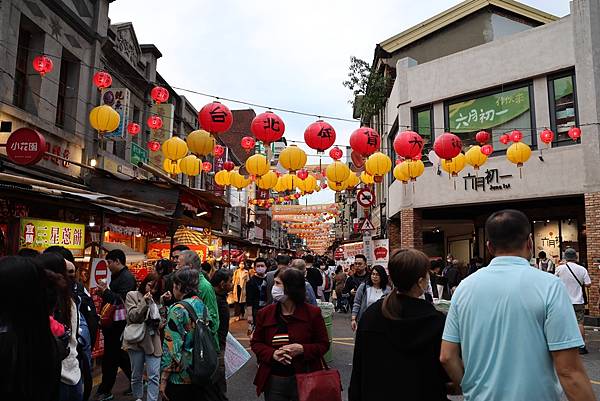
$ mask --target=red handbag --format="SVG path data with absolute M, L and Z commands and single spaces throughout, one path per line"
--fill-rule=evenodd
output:
M 342 401 L 341 393 L 342 389 L 340 375 L 338 370 L 329 368 L 323 361 L 324 369 L 308 373 L 300 373 L 296 374 L 298 397 L 298 401 Z

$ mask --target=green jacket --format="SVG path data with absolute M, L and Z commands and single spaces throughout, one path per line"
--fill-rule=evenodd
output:
M 210 329 L 213 334 L 216 350 L 220 351 L 218 332 L 220 319 L 219 318 L 218 307 L 215 293 L 213 287 L 201 271 L 199 274 L 199 281 L 198 292 L 200 300 L 205 304 L 208 309 L 210 324 Z

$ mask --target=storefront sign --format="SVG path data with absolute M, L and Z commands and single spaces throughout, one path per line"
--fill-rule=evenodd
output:
M 372 234 L 370 230 L 368 230 L 363 233 L 363 253 L 366 257 L 367 259 L 367 263 L 372 266 L 374 261 L 373 256 L 373 245 Z
M 111 107 L 120 115 L 120 123 L 118 128 L 114 132 L 106 133 L 103 136 L 108 139 L 124 139 L 126 134 L 126 128 L 129 121 L 130 93 L 129 89 L 123 88 L 107 88 L 102 90 L 102 103 Z
M 474 175 L 469 172 L 467 175 L 462 177 L 464 180 L 464 188 L 466 192 L 472 190 L 477 191 L 490 191 L 507 190 L 511 188 L 511 184 L 506 181 L 514 177 L 510 174 L 500 175 L 498 169 L 486 169 L 482 176 Z
M 160 116 L 163 122 L 162 128 L 155 130 L 151 130 L 149 141 L 155 141 L 162 143 L 168 139 L 171 138 L 173 129 L 174 109 L 174 105 L 167 103 L 163 103 L 159 104 L 154 104 L 151 109 L 151 113 Z M 163 165 L 164 157 L 161 151 L 149 153 L 149 164 L 159 167 L 162 171 Z
M 130 160 L 132 164 L 137 166 L 139 162 L 147 163 L 148 161 L 148 151 L 132 141 L 131 146 L 131 151 Z
M 389 258 L 389 239 L 382 239 L 378 240 L 373 240 L 372 253 L 371 257 L 373 261 L 373 265 L 380 265 L 387 269 Z
M 27 128 L 20 128 L 11 133 L 6 144 L 6 151 L 9 159 L 13 162 L 17 164 L 26 166 L 33 165 L 40 161 L 43 157 L 46 150 L 46 142 L 44 136 L 37 131 Z
M 342 245 L 342 246 L 344 254 L 344 258 L 354 258 L 355 255 L 359 254 L 363 254 L 363 243 L 361 242 L 358 242 L 354 243 L 346 244 Z
M 75 257 L 83 257 L 85 244 L 85 225 L 34 219 L 28 218 L 22 218 L 19 245 L 22 248 L 31 248 L 41 252 L 50 246 L 62 246 L 70 250 Z
M 148 245 L 148 251 L 147 253 L 148 259 L 169 259 L 170 255 L 170 243 L 152 243 Z M 208 254 L 208 246 L 202 245 L 186 244 L 191 250 L 195 251 L 203 262 L 207 260 L 206 259 Z

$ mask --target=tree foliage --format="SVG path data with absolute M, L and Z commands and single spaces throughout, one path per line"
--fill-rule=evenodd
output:
M 374 70 L 368 62 L 353 56 L 350 59 L 350 63 L 348 75 L 348 80 L 343 82 L 344 86 L 351 90 L 353 94 L 353 98 L 350 102 L 361 117 L 361 120 L 367 122 L 385 106 L 387 99 L 387 90 L 389 83 L 389 79 L 382 74 Z

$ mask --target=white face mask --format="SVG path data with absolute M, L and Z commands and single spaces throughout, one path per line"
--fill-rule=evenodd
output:
M 284 294 L 284 290 L 283 287 L 275 286 L 273 286 L 272 289 L 271 293 L 272 297 L 275 302 L 284 302 L 287 298 L 288 297 Z
M 266 271 L 267 270 L 266 267 L 256 267 L 256 272 L 259 274 L 264 274 Z

